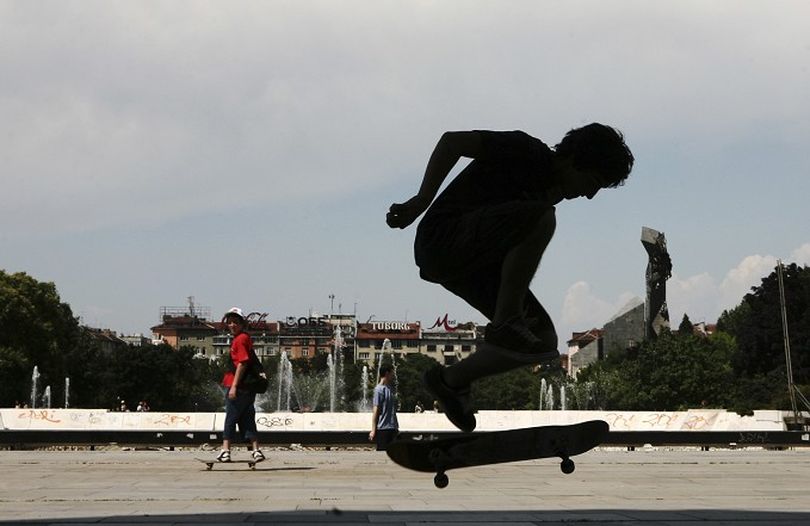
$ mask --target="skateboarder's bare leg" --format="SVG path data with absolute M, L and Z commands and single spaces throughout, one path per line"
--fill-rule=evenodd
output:
M 499 374 L 527 365 L 526 360 L 516 360 L 504 355 L 485 346 L 461 361 L 442 370 L 442 378 L 448 387 L 456 389 L 468 386 L 473 382 L 481 378 Z M 545 331 L 546 337 L 540 339 L 551 353 L 555 352 L 558 340 L 555 331 Z
M 480 349 L 463 360 L 442 370 L 442 378 L 449 387 L 456 389 L 470 385 L 474 381 L 486 376 L 497 375 L 527 364 L 509 359 L 493 351 L 485 349 Z
M 543 254 L 553 236 L 556 225 L 554 209 L 549 209 L 547 213 L 542 215 L 524 240 L 513 248 L 506 254 L 501 267 L 500 286 L 492 322 L 497 325 L 516 317 L 522 317 L 525 299 L 531 282 L 536 272 Z
M 519 318 L 524 323 L 523 317 L 527 310 L 538 317 L 534 320 L 533 335 L 540 345 L 538 347 L 548 352 L 555 351 L 558 343 L 557 336 L 552 323 L 546 312 L 530 292 L 528 287 L 535 273 L 543 254 L 553 235 L 556 224 L 553 208 L 542 215 L 528 236 L 519 244 L 509 251 L 503 261 L 494 312 L 490 314 L 485 307 L 484 314 L 492 317 L 493 326 Z M 450 388 L 458 388 L 468 386 L 474 381 L 483 377 L 502 373 L 526 365 L 526 360 L 514 360 L 488 348 L 484 347 L 460 362 L 444 369 L 441 377 Z M 470 303 L 480 309 L 480 304 Z

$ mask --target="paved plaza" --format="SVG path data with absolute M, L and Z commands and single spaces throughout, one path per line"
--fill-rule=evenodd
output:
M 384 454 L 369 450 L 267 450 L 270 459 L 251 472 L 245 464 L 215 465 L 211 472 L 193 458 L 214 456 L 208 451 L 126 451 L 111 448 L 101 451 L 0 451 L 0 524 L 136 524 L 140 525 L 309 524 L 338 523 L 344 526 L 373 523 L 383 526 L 432 523 L 473 524 L 541 525 L 571 523 L 631 525 L 810 524 L 810 448 L 787 451 L 743 450 L 639 450 L 602 449 L 577 457 L 577 469 L 572 475 L 562 475 L 555 460 L 541 460 L 449 471 L 450 486 L 440 490 L 433 486 L 432 475 L 408 471 L 392 463 Z M 234 458 L 247 458 L 245 450 L 239 450 Z

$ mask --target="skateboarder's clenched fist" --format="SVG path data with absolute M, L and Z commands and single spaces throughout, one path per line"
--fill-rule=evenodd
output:
M 417 195 L 403 203 L 396 203 L 392 204 L 386 216 L 386 222 L 389 227 L 403 229 L 413 223 L 427 208 L 430 202 L 421 198 Z

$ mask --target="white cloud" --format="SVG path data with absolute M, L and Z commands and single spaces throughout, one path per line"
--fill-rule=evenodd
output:
M 736 306 L 746 294 L 750 292 L 752 287 L 759 285 L 764 277 L 770 274 L 776 268 L 777 258 L 773 256 L 752 255 L 744 258 L 737 267 L 729 271 L 721 283 L 719 289 L 718 306 L 724 309 Z
M 563 302 L 561 321 L 564 326 L 569 326 L 578 331 L 602 326 L 634 297 L 633 293 L 627 292 L 623 293 L 613 302 L 599 298 L 591 289 L 590 285 L 582 280 L 573 284 L 566 292 Z M 562 334 L 567 338 L 570 334 Z
M 801 246 L 792 252 L 789 260 L 784 263 L 795 263 L 801 266 L 810 266 L 810 243 L 806 243 Z
M 706 320 L 710 320 L 717 306 L 718 286 L 714 278 L 707 273 L 702 273 L 697 275 L 685 278 L 681 278 L 675 274 L 667 281 L 667 302 L 672 324 L 679 323 L 683 313 L 687 313 L 694 322 Z
M 683 278 L 675 274 L 667 281 L 667 301 L 672 324 L 677 325 L 685 312 L 693 322 L 704 321 L 711 323 L 715 322 L 723 311 L 736 307 L 751 289 L 761 284 L 761 280 L 773 272 L 777 263 L 777 257 L 769 255 L 751 255 L 742 259 L 738 265 L 728 271 L 721 282 L 706 272 Z M 593 327 L 600 327 L 633 295 L 624 292 L 616 302 L 604 299 L 595 294 L 588 283 L 580 281 L 569 287 L 564 298 L 561 319 L 561 335 L 567 339 L 572 331 L 586 330 Z M 805 243 L 791 253 L 790 259 L 784 262 L 806 265 L 810 259 L 810 243 Z
M 693 322 L 701 321 L 714 322 L 723 311 L 736 307 L 741 302 L 743 297 L 750 292 L 752 288 L 760 285 L 763 278 L 771 274 L 776 267 L 778 258 L 774 255 L 756 255 L 744 257 L 738 265 L 728 271 L 722 281 L 718 284 L 716 279 L 707 273 L 700 274 L 686 278 L 681 278 L 675 275 L 667 282 L 667 299 L 672 323 L 678 323 L 685 312 Z M 810 261 L 810 243 L 805 243 L 791 253 L 790 258 L 783 262 L 807 265 Z

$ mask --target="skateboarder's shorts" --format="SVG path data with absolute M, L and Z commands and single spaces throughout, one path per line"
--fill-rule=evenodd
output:
M 550 210 L 553 215 L 553 208 L 543 207 L 532 201 L 510 201 L 464 212 L 456 210 L 430 210 L 419 224 L 414 247 L 415 259 L 423 279 L 438 283 L 455 280 L 491 269 L 499 273 L 501 264 L 506 254 L 529 234 Z
M 539 207 L 534 203 L 518 201 L 476 210 L 465 214 L 430 214 L 420 223 L 415 244 L 415 255 L 422 279 L 440 284 L 455 295 L 461 298 L 491 320 L 495 312 L 500 283 L 502 261 L 508 251 L 523 240 L 540 220 L 554 221 L 553 208 Z M 548 343 L 549 349 L 557 349 L 557 335 L 550 316 L 529 289 L 524 299 L 524 316 L 534 334 Z M 528 356 L 529 361 L 536 359 Z

